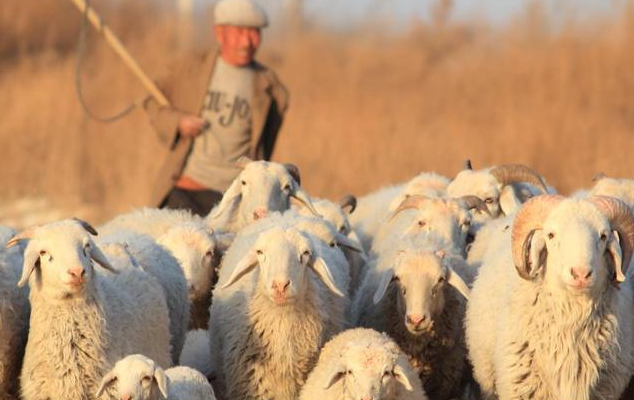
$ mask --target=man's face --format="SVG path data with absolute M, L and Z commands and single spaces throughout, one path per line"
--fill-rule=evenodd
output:
M 252 62 L 261 40 L 261 34 L 259 28 L 224 25 L 215 25 L 214 31 L 221 50 L 222 57 L 229 63 L 236 66 L 243 66 Z

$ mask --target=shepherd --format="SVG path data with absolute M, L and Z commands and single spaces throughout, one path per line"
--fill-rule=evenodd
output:
M 262 8 L 250 0 L 221 0 L 214 8 L 214 23 L 213 30 L 218 46 L 202 54 L 190 54 L 171 64 L 165 77 L 156 82 L 169 101 L 169 105 L 162 105 L 153 96 L 144 101 L 144 108 L 154 129 L 162 142 L 169 150 L 161 168 L 151 198 L 152 205 L 176 209 L 188 209 L 199 215 L 206 215 L 221 198 L 223 193 L 241 171 L 236 161 L 244 156 L 257 160 L 270 160 L 288 104 L 288 92 L 273 71 L 254 59 L 261 42 L 261 30 L 268 26 L 268 17 Z

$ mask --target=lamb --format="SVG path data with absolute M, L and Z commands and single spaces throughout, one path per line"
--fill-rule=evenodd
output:
M 460 255 L 451 252 L 452 246 L 439 237 L 426 235 L 422 237 L 410 237 L 390 252 L 382 253 L 374 267 L 367 274 L 353 302 L 353 316 L 358 326 L 372 328 L 390 335 L 409 358 L 410 363 L 419 376 L 426 392 L 432 399 L 450 399 L 459 397 L 467 384 L 468 370 L 462 322 L 469 293 L 468 287 L 454 266 L 466 263 Z
M 271 212 L 288 210 L 290 206 L 290 199 L 294 198 L 308 208 L 313 214 L 318 215 L 312 204 L 310 197 L 300 186 L 300 178 L 299 169 L 292 164 L 281 164 L 273 162 L 242 160 L 243 170 L 232 183 L 225 193 L 220 203 L 214 207 L 206 218 L 206 223 L 215 230 L 220 230 L 235 233 L 244 227 L 266 216 Z
M 117 217 L 101 227 L 99 231 L 108 235 L 127 230 L 149 235 L 168 250 L 179 262 L 187 281 L 189 293 L 190 308 L 189 329 L 206 328 L 208 323 L 208 310 L 211 303 L 211 290 L 217 279 L 217 271 L 219 267 L 221 258 L 233 239 L 233 234 L 211 231 L 207 228 L 202 219 L 185 210 L 175 210 L 144 208 Z
M 210 312 L 210 349 L 212 357 L 212 380 L 219 399 L 238 399 L 251 400 L 265 398 L 280 400 L 293 400 L 297 398 L 299 390 L 316 361 L 319 350 L 326 341 L 344 328 L 345 307 L 332 307 L 331 297 L 337 296 L 345 299 L 343 286 L 337 279 L 346 277 L 348 271 L 336 271 L 330 267 L 331 261 L 324 248 L 332 249 L 311 236 L 295 228 L 282 225 L 270 227 L 272 216 L 253 225 L 239 234 L 225 256 Z
M 444 197 L 446 194 L 446 188 L 450 182 L 449 178 L 432 173 L 423 172 L 416 176 L 406 183 L 381 189 L 358 199 L 356 212 L 350 216 L 350 221 L 366 252 L 370 250 L 373 238 L 379 228 L 380 224 L 393 213 L 406 198 L 413 195 L 422 195 L 430 197 Z
M 370 254 L 371 259 L 387 249 L 393 249 L 404 236 L 422 233 L 432 233 L 440 235 L 445 238 L 447 242 L 452 243 L 461 252 L 465 252 L 471 226 L 472 216 L 469 211 L 474 209 L 478 212 L 488 214 L 488 210 L 485 203 L 476 196 L 464 196 L 459 199 L 446 199 L 432 198 L 425 196 L 413 195 L 404 200 L 390 217 L 382 223 L 375 236 Z
M 454 179 L 447 187 L 447 197 L 456 198 L 469 195 L 477 196 L 485 202 L 489 210 L 489 214 L 481 214 L 474 219 L 474 225 L 472 229 L 475 232 L 489 220 L 513 213 L 526 200 L 536 194 L 548 193 L 554 189 L 548 187 L 543 177 L 534 170 L 521 164 L 508 164 L 477 170 L 472 169 L 471 162 L 467 159 L 464 169 L 459 172 Z M 527 183 L 532 186 L 521 186 L 522 183 Z
M 209 334 L 208 330 L 198 329 L 196 330 L 190 330 L 187 334 L 185 344 L 182 351 L 179 365 L 190 367 L 202 373 L 204 376 L 209 377 L 212 372 L 212 367 L 210 364 L 211 356 L 209 346 Z
M 472 290 L 466 317 L 466 339 L 475 377 L 485 399 L 532 399 L 555 400 L 566 399 L 589 400 L 617 399 L 626 386 L 634 368 L 634 330 L 632 318 L 634 307 L 631 282 L 624 282 L 634 245 L 634 218 L 628 207 L 617 199 L 605 197 L 593 197 L 586 200 L 573 199 L 552 195 L 543 195 L 528 200 L 519 211 L 510 230 L 498 232 L 491 240 Z
M 0 255 L 0 378 L 0 399 L 18 399 L 18 380 L 28 332 L 28 324 L 30 309 L 28 301 L 28 290 L 24 288 L 18 288 L 16 285 L 19 280 L 22 257 L 16 249 L 4 249 L 4 245 L 14 233 L 8 228 L 2 230 L 3 236 L 0 240 L 3 245 Z
M 30 327 L 20 381 L 22 399 L 27 400 L 66 399 L 93 399 L 101 377 L 119 358 L 139 351 L 149 355 L 163 366 L 171 366 L 168 309 L 161 285 L 153 277 L 133 265 L 121 266 L 120 271 L 115 269 L 89 235 L 97 233 L 88 223 L 76 220 L 64 220 L 24 230 L 7 243 L 8 248 L 23 240 L 29 240 L 24 251 L 24 262 L 18 286 L 30 285 L 29 299 L 31 304 Z M 110 273 L 103 273 L 92 265 L 94 261 Z
M 96 242 L 101 246 L 103 251 L 109 256 L 125 251 L 125 256 L 130 256 L 140 265 L 143 270 L 151 275 L 161 284 L 166 300 L 169 312 L 172 362 L 177 365 L 183 347 L 188 326 L 190 310 L 188 298 L 188 291 L 187 282 L 179 264 L 172 255 L 149 236 L 135 233 L 130 231 L 121 231 L 103 237 Z M 113 243 L 114 247 L 107 252 L 103 246 Z M 124 248 L 117 248 L 116 244 L 121 246 Z
M 132 354 L 118 361 L 114 366 L 103 378 L 95 397 L 100 397 L 104 392 L 108 392 L 120 399 L 149 400 L 159 400 L 163 399 L 176 400 L 215 400 L 214 391 L 205 377 L 196 370 L 181 366 L 170 368 L 166 370 L 157 365 L 152 359 L 140 354 Z
M 386 335 L 370 329 L 357 328 L 345 331 L 336 336 L 324 346 L 316 366 L 302 389 L 299 400 L 355 400 L 362 399 L 385 400 L 427 400 L 420 381 L 396 343 Z

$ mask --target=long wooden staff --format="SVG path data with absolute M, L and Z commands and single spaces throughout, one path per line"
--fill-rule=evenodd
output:
M 87 5 L 85 0 L 71 0 L 79 9 L 82 13 L 86 13 L 89 20 L 98 32 L 104 35 L 107 42 L 122 59 L 127 66 L 128 66 L 149 92 L 162 106 L 169 106 L 170 102 L 150 78 L 145 73 L 116 36 L 105 24 L 94 10 L 89 6 L 87 10 Z

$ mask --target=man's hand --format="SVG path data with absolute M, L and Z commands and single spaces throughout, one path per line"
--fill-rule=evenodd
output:
M 208 127 L 208 122 L 205 120 L 196 116 L 188 115 L 184 115 L 180 120 L 178 125 L 178 129 L 182 137 L 193 138 L 198 136 L 202 131 Z

